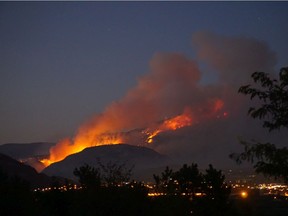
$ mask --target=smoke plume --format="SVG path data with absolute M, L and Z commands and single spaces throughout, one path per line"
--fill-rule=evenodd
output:
M 81 126 L 73 139 L 64 139 L 51 149 L 50 161 L 57 161 L 72 153 L 80 151 L 86 147 L 112 143 L 120 143 L 124 141 L 120 134 L 138 128 L 144 128 L 155 127 L 155 123 L 184 113 L 189 113 L 189 127 L 193 131 L 193 126 L 197 124 L 197 130 L 201 130 L 201 124 L 205 125 L 207 133 L 220 125 L 215 124 L 202 123 L 211 119 L 217 119 L 228 116 L 230 120 L 220 120 L 219 124 L 225 124 L 234 134 L 237 128 L 233 132 L 233 128 L 226 125 L 238 124 L 236 116 L 241 112 L 244 116 L 245 100 L 236 93 L 235 88 L 244 83 L 249 79 L 251 73 L 257 70 L 272 71 L 276 61 L 275 53 L 271 51 L 266 43 L 252 38 L 222 36 L 207 32 L 194 33 L 192 41 L 198 52 L 198 59 L 193 60 L 179 53 L 156 53 L 150 62 L 150 71 L 145 75 L 139 78 L 137 86 L 131 89 L 121 100 L 113 102 L 100 114 L 95 116 Z M 209 136 L 205 135 L 206 141 L 194 132 L 195 138 L 192 142 L 182 138 L 179 134 L 177 146 L 170 135 L 169 141 L 160 139 L 153 147 L 169 152 L 173 149 L 181 149 L 181 145 L 186 148 L 195 150 L 195 145 L 204 145 L 198 141 L 209 143 Z M 197 61 L 205 62 L 218 75 L 218 81 L 213 84 L 205 85 L 200 83 L 202 74 L 198 66 Z M 179 131 L 187 133 L 187 129 Z M 109 138 L 102 135 L 109 134 Z
M 276 63 L 276 54 L 272 51 L 270 49 L 267 43 L 258 40 L 254 38 L 242 37 L 239 36 L 233 37 L 218 35 L 208 32 L 198 32 L 193 35 L 192 41 L 198 52 L 198 58 L 209 64 L 209 66 L 218 72 L 220 81 L 227 84 L 237 83 L 237 84 L 245 82 L 250 76 L 252 72 L 261 71 L 273 72 L 274 67 Z

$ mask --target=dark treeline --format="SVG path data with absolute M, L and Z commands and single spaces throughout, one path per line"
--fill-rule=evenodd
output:
M 253 209 L 247 200 L 233 202 L 229 199 L 230 189 L 225 182 L 225 177 L 220 170 L 216 170 L 211 164 L 203 174 L 199 170 L 197 164 L 187 165 L 183 165 L 178 171 L 174 171 L 168 167 L 158 175 L 153 175 L 155 182 L 154 192 L 162 193 L 166 195 L 152 197 L 148 196 L 148 189 L 141 183 L 130 180 L 132 168 L 128 168 L 123 164 L 109 163 L 104 165 L 102 164 L 98 167 L 92 167 L 86 164 L 74 169 L 74 175 L 78 178 L 81 189 L 64 191 L 60 189 L 60 183 L 54 182 L 50 190 L 44 192 L 31 190 L 28 183 L 16 177 L 9 177 L 4 172 L 0 172 L 0 215 L 15 216 L 23 215 L 51 216 L 114 216 L 149 216 L 154 215 L 173 216 L 177 215 L 181 216 L 192 215 L 200 216 L 250 215 L 258 215 L 251 213 Z M 66 183 L 68 188 L 69 183 L 68 180 Z

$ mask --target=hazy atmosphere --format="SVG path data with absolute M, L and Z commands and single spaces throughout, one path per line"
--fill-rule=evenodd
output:
M 0 143 L 55 142 L 61 148 L 85 142 L 86 147 L 99 144 L 94 140 L 104 133 L 115 134 L 132 132 L 121 137 L 120 142 L 136 145 L 142 144 L 138 135 L 131 131 L 146 128 L 145 132 L 150 135 L 159 129 L 153 140 L 146 140 L 145 145 L 178 160 L 193 160 L 203 164 L 210 163 L 225 165 L 229 153 L 240 150 L 239 138 L 274 142 L 280 145 L 287 142 L 286 130 L 270 133 L 261 127 L 261 122 L 247 117 L 247 111 L 252 104 L 249 98 L 237 93 L 240 86 L 251 83 L 250 75 L 257 70 L 277 75 L 280 68 L 288 65 L 288 27 L 288 2 L 0 2 Z M 169 130 L 164 123 L 159 127 L 159 122 L 171 119 L 178 116 L 185 116 L 184 127 L 175 126 L 178 130 Z

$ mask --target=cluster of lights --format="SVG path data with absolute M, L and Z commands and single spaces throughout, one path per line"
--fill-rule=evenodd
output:
M 263 183 L 265 184 L 260 184 L 252 186 L 244 184 L 231 184 L 232 189 L 234 189 L 239 192 L 234 193 L 234 195 L 240 195 L 241 198 L 247 198 L 248 196 L 248 192 L 246 191 L 258 189 L 262 195 L 274 195 L 274 199 L 277 199 L 278 196 L 283 196 L 288 197 L 288 186 L 284 184 L 278 183 L 269 183 L 267 184 Z
M 148 193 L 149 198 L 150 197 L 161 196 L 165 196 L 168 194 L 166 193 L 159 193 L 155 192 L 153 193 Z M 193 193 L 195 194 L 194 195 L 199 197 L 207 195 L 204 193 L 200 193 L 200 192 L 198 193 Z M 192 196 L 193 194 L 191 193 L 182 193 L 179 195 L 184 196 Z M 175 194 L 171 194 L 176 196 L 180 194 L 176 193 Z
M 54 190 L 64 191 L 73 190 L 78 190 L 82 189 L 82 187 L 78 185 L 74 184 L 75 185 L 70 185 L 66 186 L 66 185 L 58 187 L 52 187 L 38 188 L 34 189 L 34 192 L 46 192 Z
M 271 184 L 259 184 L 258 187 L 261 191 L 263 189 L 274 190 L 284 190 L 288 188 L 287 185 L 274 183 L 269 183 Z
M 266 191 L 266 194 L 271 195 L 282 195 L 286 197 L 288 196 L 288 186 L 284 184 L 270 183 L 272 184 L 260 184 L 258 185 L 258 189 L 259 189 L 265 193 Z
M 243 199 L 246 199 L 249 195 L 248 191 L 250 190 L 257 189 L 268 192 L 266 193 L 269 194 L 274 195 L 278 194 L 277 195 L 283 194 L 281 195 L 288 197 L 288 186 L 283 184 L 280 184 L 273 183 L 269 184 L 260 184 L 257 186 L 249 186 L 241 184 L 232 184 L 231 187 L 236 190 L 241 189 L 234 195 L 236 195 Z M 72 190 L 80 190 L 83 188 L 82 187 L 76 184 L 72 185 L 66 185 L 58 187 L 52 187 L 38 188 L 34 189 L 34 192 L 47 192 L 53 190 L 65 191 Z M 146 187 L 150 192 L 148 194 L 149 197 L 166 196 L 167 194 L 168 193 L 160 192 L 156 192 L 155 189 L 155 184 L 148 183 L 146 184 L 142 183 L 141 185 Z M 176 193 L 173 195 L 190 196 L 196 196 L 201 197 L 207 195 L 204 193 L 200 192 L 194 193 L 189 192 L 185 193 Z M 126 186 L 124 185 L 129 186 L 133 189 L 134 185 L 129 183 L 130 182 L 123 182 L 123 183 L 115 185 L 115 186 L 119 187 Z M 173 183 L 178 183 L 177 181 Z M 103 185 L 104 187 L 107 185 Z M 172 195 L 174 194 L 170 194 L 168 195 Z M 166 186 L 165 184 L 164 187 Z

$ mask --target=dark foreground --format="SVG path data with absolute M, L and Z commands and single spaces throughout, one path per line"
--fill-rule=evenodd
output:
M 148 196 L 148 190 L 142 185 L 137 183 L 125 185 L 120 187 L 114 186 L 97 188 L 64 190 L 56 189 L 52 189 L 48 191 L 31 191 L 27 185 L 19 179 L 15 179 L 13 184 L 1 184 L 0 211 L 0 215 L 5 216 L 31 216 L 35 215 L 40 216 L 123 216 L 149 216 L 153 215 L 168 216 L 184 216 L 189 215 L 208 216 L 223 216 L 227 215 L 240 216 L 244 215 L 261 216 L 288 216 L 288 202 L 285 197 L 263 196 L 258 196 L 257 193 L 246 198 L 237 197 L 231 198 L 224 202 L 218 199 L 211 199 L 204 196 L 197 197 L 192 195 L 187 196 L 179 194 L 178 195 L 172 194 L 152 197 Z

